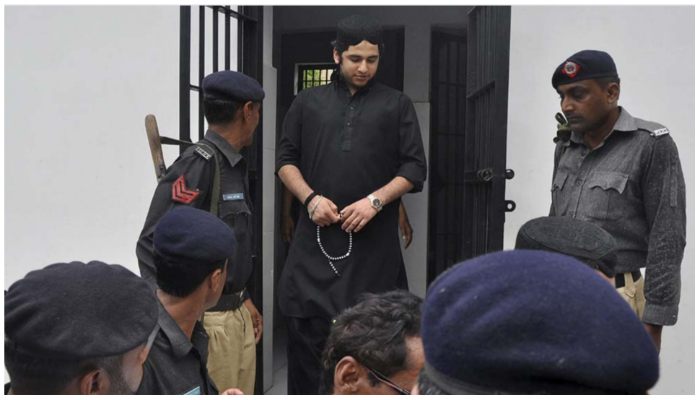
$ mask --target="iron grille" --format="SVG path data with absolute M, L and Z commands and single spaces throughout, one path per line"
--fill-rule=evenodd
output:
M 298 64 L 297 67 L 298 72 L 297 79 L 296 94 L 305 89 L 316 86 L 321 86 L 330 83 L 333 74 L 337 68 L 336 64 Z

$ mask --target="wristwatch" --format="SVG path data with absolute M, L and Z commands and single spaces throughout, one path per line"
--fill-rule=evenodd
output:
M 371 194 L 366 197 L 370 200 L 370 201 L 373 208 L 378 212 L 382 210 L 383 206 L 382 200 L 378 198 L 372 194 Z

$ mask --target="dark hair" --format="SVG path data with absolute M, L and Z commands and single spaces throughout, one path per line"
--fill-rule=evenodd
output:
M 421 395 L 450 395 L 450 393 L 444 391 L 432 382 L 427 375 L 424 370 L 421 370 L 418 379 L 418 387 Z
M 234 122 L 236 113 L 237 113 L 238 109 L 242 107 L 243 103 L 219 99 L 205 96 L 203 100 L 203 111 L 208 124 L 226 124 Z
M 355 45 L 359 44 L 359 42 L 355 44 L 349 44 L 341 43 L 337 40 L 332 40 L 331 44 L 338 53 L 341 64 L 342 62 L 342 53 L 348 50 L 349 47 Z M 374 45 L 378 45 L 378 49 L 380 57 L 385 51 L 385 46 L 383 42 L 379 43 L 380 44 L 369 42 Z
M 620 78 L 618 77 L 605 77 L 601 78 L 597 78 L 596 80 L 600 88 L 604 90 L 606 89 L 609 83 L 615 83 L 619 85 L 620 85 Z
M 156 280 L 158 288 L 170 295 L 181 298 L 187 297 L 191 294 L 205 281 L 206 277 L 218 269 L 223 269 L 225 265 L 225 260 L 218 261 L 210 264 L 162 255 L 158 251 L 154 250 L 154 262 L 156 269 Z
M 16 351 L 13 345 L 6 340 L 4 362 L 10 378 L 12 390 L 15 394 L 36 394 L 40 395 L 59 394 L 65 390 L 72 380 L 96 369 L 103 369 L 114 382 L 123 381 L 123 355 L 83 360 L 60 360 L 40 358 Z
M 322 357 L 322 380 L 320 390 L 320 394 L 331 394 L 333 390 L 336 364 L 345 356 L 350 356 L 383 374 L 388 377 L 408 368 L 406 337 L 420 337 L 421 317 L 423 299 L 402 289 L 380 294 L 367 294 L 362 296 L 360 302 L 353 307 L 345 310 L 340 314 L 331 329 Z M 379 383 L 372 375 L 368 374 L 372 386 Z

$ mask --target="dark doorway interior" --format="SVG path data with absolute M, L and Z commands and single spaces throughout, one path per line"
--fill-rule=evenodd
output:
M 433 28 L 431 35 L 431 97 L 429 176 L 430 184 L 428 230 L 428 264 L 427 283 L 432 282 L 438 274 L 462 259 L 463 175 L 464 167 L 466 122 L 465 117 L 466 93 L 467 36 L 466 27 L 462 29 L 449 29 Z

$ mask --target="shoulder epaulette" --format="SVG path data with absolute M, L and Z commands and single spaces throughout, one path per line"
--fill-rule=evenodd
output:
M 657 138 L 666 135 L 670 134 L 670 131 L 664 126 L 655 122 L 647 121 L 639 119 L 635 119 L 635 122 L 638 128 L 647 132 L 653 137 Z
M 195 153 L 199 155 L 208 161 L 212 158 L 213 154 L 211 153 L 211 149 L 207 149 L 204 145 L 198 144 L 195 149 Z

